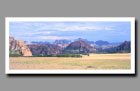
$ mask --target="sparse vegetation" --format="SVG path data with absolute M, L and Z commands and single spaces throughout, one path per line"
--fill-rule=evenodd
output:
M 9 54 L 10 57 L 21 57 L 23 55 L 17 54 Z
M 78 54 L 59 54 L 55 55 L 41 55 L 29 56 L 25 56 L 28 57 L 82 57 L 82 55 Z
M 79 54 L 57 54 L 59 55 L 55 55 L 58 57 L 83 57 Z
M 22 56 L 19 52 L 19 50 L 15 50 L 13 51 L 9 51 L 9 56 L 12 57 L 21 57 Z
M 96 69 L 130 69 L 131 65 L 131 57 L 130 53 L 117 53 L 115 54 L 89 54 L 89 56 L 87 55 L 82 55 L 82 57 L 10 57 L 10 69 L 83 69 L 87 70 Z

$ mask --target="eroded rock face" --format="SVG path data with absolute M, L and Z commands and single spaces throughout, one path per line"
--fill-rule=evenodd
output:
M 32 54 L 29 48 L 25 45 L 23 40 L 16 40 L 12 37 L 9 37 L 9 48 L 10 52 L 14 53 L 16 50 L 16 54 L 19 54 L 25 56 L 32 56 Z
M 80 40 L 73 42 L 68 45 L 64 50 L 63 52 L 66 53 L 73 53 L 71 54 L 76 53 L 87 53 L 94 52 L 97 50 L 95 48 L 90 46 L 90 45 L 81 40 Z
M 30 49 L 33 55 L 56 55 L 60 53 L 61 53 L 62 49 L 61 47 L 54 45 L 50 44 L 46 44 L 44 45 L 27 45 Z
M 108 48 L 104 50 L 100 50 L 108 53 L 130 53 L 131 51 L 131 42 L 129 41 L 125 41 L 119 45 L 115 47 Z

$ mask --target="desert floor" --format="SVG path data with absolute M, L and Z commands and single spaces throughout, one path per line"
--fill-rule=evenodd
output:
M 130 53 L 122 53 L 118 54 L 91 54 L 88 56 L 83 54 L 81 58 L 63 57 L 10 57 L 10 69 L 43 69 L 45 70 L 50 69 L 48 70 L 55 69 L 53 70 L 60 69 L 78 69 L 82 69 L 86 70 L 95 69 L 130 69 L 130 65 L 131 63 L 130 61 L 131 57 Z

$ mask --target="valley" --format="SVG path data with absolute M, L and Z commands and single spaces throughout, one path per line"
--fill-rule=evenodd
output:
M 60 70 L 58 69 L 65 70 L 71 70 L 75 69 L 84 70 L 94 70 L 92 69 L 99 70 L 107 69 L 111 70 L 122 69 L 120 70 L 130 69 L 131 67 L 131 60 L 130 62 L 131 54 L 129 53 L 117 53 L 113 54 L 89 54 L 89 56 L 83 54 L 81 58 L 67 57 L 10 57 L 10 69 L 35 69 L 33 70 L 37 69 L 52 70 Z
M 51 44 L 47 42 L 39 42 L 35 42 L 31 44 L 27 44 L 22 40 L 16 40 L 12 37 L 10 37 L 9 46 L 10 58 L 9 56 L 10 69 L 36 69 L 55 70 L 63 69 L 68 70 L 77 69 L 81 70 L 104 69 L 130 69 L 130 63 L 131 58 L 130 49 L 131 49 L 130 42 L 126 41 L 120 44 L 111 44 L 105 41 L 97 41 L 97 43 L 91 42 L 87 40 L 78 39 L 78 40 L 71 42 L 72 41 L 62 40 L 57 40 L 52 44 Z

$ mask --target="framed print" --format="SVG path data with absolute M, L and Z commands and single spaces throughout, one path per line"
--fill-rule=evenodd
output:
M 135 17 L 5 17 L 5 39 L 6 43 L 5 62 L 5 70 L 6 74 L 135 74 Z

